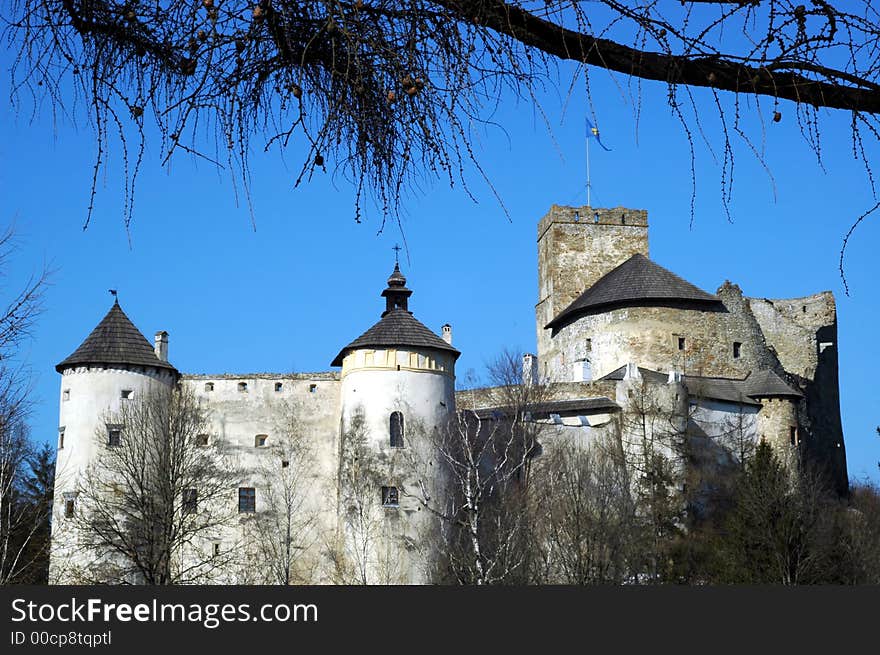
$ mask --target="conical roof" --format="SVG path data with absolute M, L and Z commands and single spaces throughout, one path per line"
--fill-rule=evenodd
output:
M 408 346 L 412 347 L 432 349 L 452 353 L 456 359 L 461 353 L 447 343 L 414 317 L 410 312 L 402 309 L 395 309 L 385 313 L 381 319 L 360 336 L 341 350 L 331 364 L 333 366 L 341 366 L 345 355 L 351 350 L 374 347 L 382 347 L 395 348 Z
M 117 301 L 106 315 L 76 350 L 56 366 L 56 371 L 61 372 L 65 369 L 79 365 L 96 364 L 126 364 L 162 368 L 177 371 L 170 363 L 160 360 L 156 355 L 152 346 L 123 311 Z
M 700 289 L 677 275 L 653 262 L 641 254 L 636 254 L 599 279 L 548 324 L 546 328 L 558 327 L 567 319 L 580 314 L 590 313 L 615 305 L 650 305 L 677 302 L 693 304 L 695 308 L 712 309 L 721 309 L 723 306 L 719 298 Z
M 332 362 L 330 366 L 341 366 L 345 355 L 351 350 L 374 347 L 385 348 L 413 347 L 430 349 L 452 353 L 456 359 L 461 353 L 415 318 L 408 309 L 407 300 L 413 291 L 406 288 L 406 280 L 396 262 L 394 270 L 388 280 L 388 287 L 380 294 L 387 299 L 386 308 L 380 320 L 360 336 L 341 350 Z

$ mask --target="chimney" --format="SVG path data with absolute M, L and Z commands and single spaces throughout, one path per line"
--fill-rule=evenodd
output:
M 156 355 L 161 361 L 166 362 L 168 361 L 168 331 L 158 331 L 155 335 L 155 342 L 154 351 Z
M 441 331 L 442 329 L 442 335 L 441 333 L 442 338 L 447 344 L 452 345 L 452 326 L 447 323 L 442 326 Z
M 527 353 L 523 355 L 523 361 L 522 376 L 524 385 L 529 386 L 537 382 L 538 372 L 538 358 L 533 354 Z

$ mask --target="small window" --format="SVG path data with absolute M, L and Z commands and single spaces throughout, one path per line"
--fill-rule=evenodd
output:
M 393 448 L 404 448 L 404 422 L 403 413 L 396 411 L 390 415 L 390 446 Z
M 63 449 L 64 445 L 65 427 L 60 427 L 59 432 L 58 449 Z
M 290 463 L 289 460 L 282 460 L 281 463 L 281 467 L 284 468 L 288 468 Z
M 196 436 L 196 442 L 197 446 L 204 447 L 208 447 L 210 440 L 208 434 L 200 434 Z
M 238 385 L 238 391 L 242 393 L 247 393 L 248 389 L 248 385 L 247 382 L 239 382 Z
M 214 390 L 214 383 L 212 382 L 206 382 L 204 386 L 204 391 L 207 392 L 213 392 Z
M 790 444 L 793 446 L 799 446 L 799 437 L 798 432 L 796 426 L 790 426 Z
M 108 426 L 108 436 L 107 445 L 110 447 L 117 447 L 121 445 L 122 431 L 120 427 L 116 426 Z
M 69 401 L 70 397 L 70 390 L 68 389 L 64 389 L 62 395 L 63 401 Z
M 73 518 L 75 511 L 75 502 L 73 498 L 69 498 L 65 500 L 64 510 L 64 514 L 65 518 Z
M 588 337 L 585 341 L 585 347 L 587 352 L 590 352 L 592 348 L 592 339 Z
M 121 392 L 121 398 L 124 399 L 132 399 L 133 397 L 133 390 L 127 389 L 123 389 Z
M 679 351 L 684 351 L 685 349 L 685 337 L 679 337 L 681 336 L 677 337 L 677 346 Z
M 736 358 L 740 358 L 741 354 L 741 350 L 742 344 L 739 342 L 734 342 L 733 345 L 733 357 Z
M 399 507 L 399 496 L 397 487 L 391 486 L 384 486 L 381 488 L 382 496 L 382 505 L 385 507 Z
M 256 501 L 255 488 L 239 488 L 239 513 L 254 513 L 256 509 Z
M 198 494 L 197 489 L 191 488 L 183 489 L 182 498 L 182 510 L 184 514 L 194 513 L 197 511 L 198 501 Z
M 221 551 L 221 544 L 218 542 L 214 542 L 213 545 L 212 553 L 213 557 L 216 557 L 220 555 Z
M 309 387 L 309 393 L 315 393 L 317 389 L 317 384 L 310 384 Z
M 283 383 L 279 382 L 275 382 L 274 389 L 276 393 L 281 392 L 283 389 Z
M 259 434 L 255 436 L 255 440 L 254 445 L 259 448 L 265 447 L 267 443 L 268 436 L 264 434 Z

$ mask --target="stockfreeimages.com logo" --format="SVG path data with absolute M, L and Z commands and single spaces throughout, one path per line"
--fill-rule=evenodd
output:
M 197 623 L 208 629 L 213 629 L 225 623 L 257 621 L 268 622 L 318 622 L 318 610 L 315 604 L 263 604 L 255 609 L 250 604 L 192 603 L 161 603 L 155 599 L 148 603 L 107 603 L 98 597 L 81 601 L 74 597 L 69 602 L 51 603 L 39 603 L 19 598 L 12 601 L 12 622 L 46 623 L 55 621 L 64 623 L 127 622 L 162 623 L 166 622 Z

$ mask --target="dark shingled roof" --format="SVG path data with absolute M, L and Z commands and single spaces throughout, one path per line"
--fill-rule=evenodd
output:
M 342 349 L 332 362 L 331 366 L 341 366 L 344 357 L 349 350 L 373 347 L 392 347 L 409 346 L 437 350 L 452 353 L 456 359 L 461 353 L 447 343 L 428 328 L 412 316 L 410 312 L 404 309 L 392 309 L 384 314 L 380 321 L 375 324 L 359 337 Z
M 755 372 L 746 379 L 748 395 L 758 398 L 761 397 L 793 397 L 798 398 L 803 397 L 803 394 L 794 389 L 785 382 L 772 370 L 768 369 Z
M 116 302 L 107 314 L 77 349 L 69 356 L 55 367 L 58 372 L 74 366 L 92 364 L 124 364 L 162 368 L 177 371 L 170 363 L 160 360 L 156 355 L 153 347 L 135 326 Z
M 760 405 L 755 398 L 779 397 L 800 398 L 803 394 L 789 386 L 772 369 L 751 372 L 743 379 L 685 375 L 684 380 L 690 395 L 716 400 L 756 405 Z M 643 378 L 650 382 L 662 383 L 668 380 L 668 375 L 652 370 L 639 367 L 639 371 Z M 623 379 L 627 367 L 621 366 L 600 379 L 619 381 Z
M 719 298 L 700 289 L 640 254 L 637 253 L 598 280 L 549 323 L 546 328 L 558 327 L 567 319 L 577 315 L 591 312 L 614 305 L 626 304 L 631 305 L 645 305 L 664 304 L 672 302 L 694 305 L 698 308 L 717 310 L 724 308 Z
M 529 408 L 529 413 L 536 418 L 544 417 L 554 414 L 578 415 L 616 412 L 620 410 L 620 406 L 612 400 L 604 396 L 596 397 L 549 401 L 536 403 Z M 494 418 L 507 415 L 510 411 L 509 407 L 497 406 L 474 409 L 474 413 L 480 419 Z

